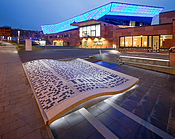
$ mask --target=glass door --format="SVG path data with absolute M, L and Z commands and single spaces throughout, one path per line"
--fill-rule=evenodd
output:
M 153 36 L 153 41 L 152 45 L 153 43 L 152 48 L 153 52 L 159 52 L 159 36 Z
M 84 47 L 87 47 L 87 41 L 84 41 Z

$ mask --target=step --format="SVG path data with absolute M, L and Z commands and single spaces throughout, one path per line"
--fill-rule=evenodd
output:
M 120 58 L 122 61 L 122 62 L 126 63 L 124 62 L 129 62 L 140 63 L 153 65 L 168 66 L 169 66 L 169 60 L 165 59 L 158 59 L 145 57 L 141 57 L 129 56 L 120 56 Z
M 151 70 L 156 71 L 157 71 L 170 74 L 174 74 L 175 76 L 175 67 L 164 66 L 158 65 L 147 64 L 143 63 L 129 62 L 128 61 L 126 62 L 125 60 L 124 64 L 125 64 L 137 67 Z

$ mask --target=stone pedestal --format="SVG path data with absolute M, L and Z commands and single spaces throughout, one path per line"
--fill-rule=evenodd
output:
M 25 50 L 28 51 L 32 51 L 32 41 L 30 39 L 26 39 L 25 42 Z
M 169 57 L 170 62 L 170 66 L 174 66 L 175 68 L 175 53 L 170 52 Z

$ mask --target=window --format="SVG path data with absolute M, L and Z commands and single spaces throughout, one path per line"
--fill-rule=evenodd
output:
M 91 30 L 90 26 L 87 26 L 87 36 L 90 36 Z
M 100 24 L 98 25 L 94 25 L 90 26 L 82 27 L 79 28 L 79 36 L 82 37 L 86 37 L 93 36 L 91 37 L 100 36 Z
M 120 47 L 124 47 L 124 37 L 120 37 Z
M 60 38 L 64 37 L 62 36 L 64 35 L 59 35 Z
M 100 34 L 100 25 L 96 25 L 96 36 L 98 36 L 99 38 Z
M 91 27 L 91 32 L 90 36 L 96 36 L 96 26 L 94 25 L 89 27 Z
M 79 31 L 79 36 L 82 37 L 83 37 L 82 32 L 82 28 L 80 28 Z
M 141 36 L 133 36 L 133 47 L 141 47 Z
M 83 31 L 82 34 L 83 37 L 87 37 L 87 31 Z
M 173 36 L 171 35 L 160 35 L 160 48 L 169 48 L 173 46 Z
M 153 44 L 152 49 L 154 50 L 158 50 L 159 48 L 159 36 L 153 36 Z
M 152 48 L 152 36 L 149 36 L 149 47 Z
M 124 37 L 120 37 L 120 47 L 143 47 L 143 48 L 148 46 L 148 36 L 126 36 Z
M 132 37 L 130 35 L 129 37 L 125 37 L 125 47 L 132 47 Z
M 136 23 L 135 21 L 130 21 L 129 26 L 130 26 L 134 27 Z
M 91 35 L 89 36 L 96 36 L 96 31 L 95 30 L 91 30 Z
M 142 36 L 142 47 L 147 47 L 147 36 Z
M 68 34 L 64 34 L 64 37 L 68 37 Z

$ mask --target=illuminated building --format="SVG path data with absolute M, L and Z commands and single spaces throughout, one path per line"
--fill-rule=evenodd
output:
M 80 15 L 67 20 L 60 23 L 49 25 L 42 25 L 41 27 L 43 32 L 48 38 L 51 43 L 56 46 L 76 46 L 83 47 L 100 48 L 115 48 L 119 50 L 140 51 L 158 51 L 161 49 L 165 52 L 169 47 L 173 46 L 173 31 L 172 29 L 173 23 L 172 19 L 174 18 L 175 12 L 171 12 L 172 18 L 169 17 L 165 18 L 164 13 L 160 12 L 164 9 L 161 7 L 156 7 L 139 5 L 122 3 L 112 2 L 94 9 Z M 156 18 L 160 13 L 160 25 L 151 26 L 152 21 Z M 165 23 L 165 20 L 168 21 L 168 23 Z
M 0 27 L 0 40 L 7 39 L 10 37 L 11 37 L 11 28 L 9 27 Z

